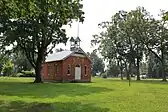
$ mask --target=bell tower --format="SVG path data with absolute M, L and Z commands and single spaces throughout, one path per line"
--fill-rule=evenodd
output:
M 79 24 L 78 22 L 77 34 L 77 38 L 71 37 L 70 42 L 70 50 L 73 51 L 78 51 L 82 48 L 80 48 L 80 43 L 81 41 L 79 37 Z
M 72 51 L 76 51 L 80 49 L 80 43 L 81 41 L 79 37 L 75 38 L 71 37 L 70 42 L 70 50 Z

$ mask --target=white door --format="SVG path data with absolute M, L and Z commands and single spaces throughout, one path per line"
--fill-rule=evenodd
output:
M 76 65 L 75 70 L 75 80 L 81 80 L 81 67 L 78 65 Z

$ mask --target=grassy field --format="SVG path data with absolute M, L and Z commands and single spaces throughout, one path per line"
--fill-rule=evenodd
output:
M 104 79 L 94 78 L 92 83 L 51 83 L 35 84 L 31 83 L 34 79 L 26 78 L 0 78 L 0 112 L 168 112 L 168 83 L 165 83 L 157 81 L 146 81 L 132 82 L 131 87 L 129 87 L 127 81 L 123 81 L 111 79 Z

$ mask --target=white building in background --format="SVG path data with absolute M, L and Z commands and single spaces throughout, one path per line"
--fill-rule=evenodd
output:
M 145 55 L 143 55 L 143 58 L 140 64 L 140 75 L 148 74 L 148 62 L 147 58 L 149 58 Z

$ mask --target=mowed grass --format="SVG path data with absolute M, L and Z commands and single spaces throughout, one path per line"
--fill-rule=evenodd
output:
M 146 81 L 132 82 L 130 88 L 127 81 L 122 81 L 114 79 L 108 79 L 94 78 L 91 83 L 53 83 L 33 84 L 33 79 L 29 78 L 4 78 L 0 77 L 0 112 L 168 112 L 168 83 L 164 83 L 159 81 L 149 81 L 151 80 Z

